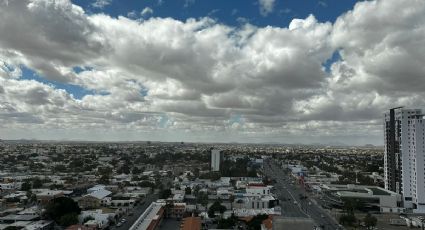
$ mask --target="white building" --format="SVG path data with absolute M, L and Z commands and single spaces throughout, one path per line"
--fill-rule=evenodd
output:
M 409 154 L 402 154 L 404 153 L 408 153 L 408 136 L 402 134 L 407 132 L 410 116 L 416 114 L 420 114 L 421 110 L 416 110 L 396 108 L 391 110 L 385 114 L 384 123 L 384 137 L 385 141 L 384 164 L 384 175 L 385 189 L 387 189 L 401 194 L 403 190 L 406 198 L 411 199 L 411 195 L 409 190 L 411 177 L 410 170 L 401 170 L 404 169 L 408 169 L 410 161 Z
M 412 207 L 414 210 L 414 212 L 421 213 L 425 213 L 425 122 L 424 115 L 414 115 L 410 117 L 408 128 L 408 133 L 407 133 L 409 142 L 408 143 L 409 169 L 411 178 L 408 184 L 403 182 L 403 188 L 410 185 L 408 194 L 411 195 L 412 201 Z M 403 194 L 404 196 L 404 189 Z
M 325 185 L 320 186 L 324 192 L 327 201 L 336 203 L 340 202 L 340 205 L 343 205 L 343 200 L 348 199 L 354 199 L 362 201 L 365 205 L 365 207 L 372 207 L 379 208 L 379 211 L 385 213 L 396 212 L 394 213 L 402 212 L 404 208 L 400 208 L 399 205 L 401 201 L 401 195 L 392 191 L 384 189 L 380 187 L 374 186 L 358 185 L 350 184 L 346 185 L 330 184 Z
M 222 160 L 222 155 L 219 150 L 215 149 L 212 149 L 211 152 L 211 171 L 219 171 L 220 169 L 220 164 Z
M 233 205 L 232 205 L 234 209 L 269 209 L 274 207 L 277 205 L 278 201 L 275 197 L 274 197 L 270 195 L 266 196 L 249 196 L 237 197 L 233 203 Z
M 92 224 L 94 220 L 95 225 L 100 229 L 103 229 L 109 226 L 109 219 L 112 219 L 114 216 L 114 214 L 103 213 L 102 209 L 98 209 L 94 210 L 82 211 L 80 215 L 78 217 L 79 222 L 82 223 L 86 218 L 91 217 L 94 219 L 92 222 Z
M 425 127 L 424 116 L 420 109 L 409 109 L 395 108 L 385 114 L 384 125 L 385 148 L 384 157 L 384 176 L 385 188 L 403 195 L 403 206 L 406 208 L 413 208 L 415 212 L 420 212 L 425 213 L 425 160 L 424 156 L 425 152 Z
M 251 184 L 246 187 L 246 194 L 249 195 L 270 195 L 270 189 L 274 186 L 267 186 L 259 184 Z

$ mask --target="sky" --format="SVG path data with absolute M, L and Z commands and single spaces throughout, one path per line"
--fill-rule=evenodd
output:
M 368 144 L 383 145 L 383 113 L 391 107 L 425 108 L 425 0 L 379 0 L 365 1 L 341 0 L 92 0 L 0 0 L 0 139 L 82 140 L 105 141 L 156 141 L 333 144 L 363 145 Z

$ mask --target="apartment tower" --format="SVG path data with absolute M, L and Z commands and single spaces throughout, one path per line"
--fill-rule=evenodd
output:
M 420 109 L 404 109 L 400 107 L 391 109 L 385 114 L 384 121 L 384 136 L 385 140 L 384 159 L 384 174 L 385 188 L 403 195 L 403 206 L 406 208 L 412 208 L 417 209 L 422 201 L 421 197 L 425 198 L 425 191 L 418 194 L 418 186 L 420 185 L 422 189 L 425 189 L 423 184 L 425 180 L 425 175 L 423 171 L 425 167 L 423 160 L 424 150 L 423 146 L 417 146 L 423 143 L 416 140 L 419 136 L 417 132 L 421 132 L 423 116 Z M 423 204 L 425 205 L 425 200 Z
M 216 149 L 212 149 L 211 152 L 211 171 L 220 171 L 220 166 L 222 159 L 222 155 L 220 151 Z

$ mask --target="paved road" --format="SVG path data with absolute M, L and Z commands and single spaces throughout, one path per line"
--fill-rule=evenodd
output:
M 133 208 L 132 213 L 133 211 L 133 215 L 129 216 L 129 215 L 122 216 L 120 220 L 124 218 L 127 220 L 122 226 L 118 227 L 116 226 L 112 229 L 123 230 L 128 230 L 139 217 L 154 200 L 155 202 L 158 198 L 158 195 L 156 194 L 149 194 L 148 196 L 141 201 L 141 205 L 139 205 Z
M 265 174 L 271 178 L 276 180 L 275 188 L 276 188 L 275 194 L 276 193 L 281 203 L 282 211 L 282 215 L 288 217 L 309 217 L 313 219 L 318 226 L 322 227 L 322 229 L 327 230 L 341 229 L 338 223 L 325 210 L 318 206 L 316 201 L 309 198 L 305 199 L 301 199 L 300 194 L 309 196 L 304 191 L 293 183 L 293 179 L 288 173 L 283 170 L 276 164 L 272 161 L 266 161 L 264 167 Z
M 114 229 L 121 230 L 128 230 L 153 201 L 157 201 L 158 197 L 159 198 L 158 194 L 150 194 L 142 200 L 141 205 L 139 205 L 132 210 L 134 215 L 130 216 L 128 215 L 121 217 L 121 221 L 123 218 L 127 220 L 122 226 L 118 227 L 116 225 Z M 172 181 L 172 178 L 162 178 L 161 181 L 164 186 L 164 188 L 168 188 L 168 183 Z

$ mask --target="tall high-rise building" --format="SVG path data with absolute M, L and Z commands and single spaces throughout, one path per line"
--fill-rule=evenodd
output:
M 409 139 L 408 151 L 410 159 L 410 168 L 409 168 L 411 177 L 410 184 L 410 191 L 409 195 L 411 195 L 411 206 L 415 212 L 421 213 L 425 213 L 425 120 L 423 114 L 417 114 L 410 117 L 410 122 L 408 126 L 408 141 Z
M 422 113 L 420 109 L 412 109 L 394 108 L 385 114 L 384 123 L 385 150 L 384 155 L 384 172 L 385 188 L 403 195 L 403 206 L 407 208 L 412 208 L 417 209 L 422 202 L 425 206 L 425 201 L 422 201 L 422 197 L 425 199 L 425 190 L 419 190 L 418 186 L 422 186 L 421 189 L 425 189 L 424 185 L 425 179 L 424 168 L 425 170 L 424 153 L 423 142 L 413 141 L 420 136 L 417 132 L 423 132 L 420 127 L 422 123 L 423 117 Z M 424 191 L 420 193 L 417 191 Z
M 220 151 L 216 149 L 212 149 L 211 152 L 211 171 L 220 171 L 220 166 L 222 159 L 222 155 Z

